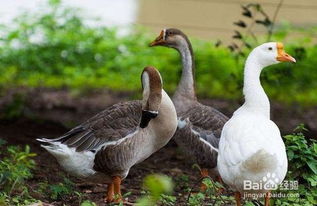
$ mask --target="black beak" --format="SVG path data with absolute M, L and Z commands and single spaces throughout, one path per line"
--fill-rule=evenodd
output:
M 153 118 L 157 117 L 158 113 L 157 111 L 152 111 L 142 110 L 142 115 L 140 125 L 141 128 L 143 128 L 147 127 L 151 119 L 155 119 Z

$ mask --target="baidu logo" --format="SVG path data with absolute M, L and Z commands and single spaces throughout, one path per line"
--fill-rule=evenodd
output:
M 275 173 L 271 173 L 269 172 L 263 177 L 262 178 L 259 182 L 253 182 L 250 180 L 244 180 L 244 190 L 276 190 L 278 187 L 280 182 Z

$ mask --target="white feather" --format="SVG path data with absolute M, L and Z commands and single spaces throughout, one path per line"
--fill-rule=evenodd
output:
M 97 172 L 93 170 L 93 165 L 94 161 L 95 153 L 94 153 L 90 151 L 76 152 L 74 148 L 70 148 L 66 145 L 63 144 L 59 142 L 52 142 L 49 146 L 44 145 L 40 145 L 44 148 L 56 158 L 58 162 L 64 170 L 74 176 L 81 178 L 87 178 L 94 175 Z
M 185 120 L 178 119 L 178 128 L 180 129 L 184 128 L 187 124 L 187 121 Z
M 260 183 L 265 175 L 275 173 L 280 183 L 285 177 L 287 170 L 287 159 L 285 146 L 278 128 L 270 119 L 270 103 L 260 83 L 259 77 L 262 69 L 266 66 L 276 63 L 276 52 L 268 50 L 267 47 L 276 45 L 276 43 L 266 43 L 253 50 L 247 59 L 244 74 L 244 87 L 243 91 L 245 96 L 245 103 L 235 112 L 233 116 L 225 125 L 222 132 L 219 144 L 218 159 L 218 169 L 223 181 L 236 191 L 244 192 L 244 180 L 250 180 L 254 183 Z M 266 192 L 265 190 L 261 190 L 256 192 Z

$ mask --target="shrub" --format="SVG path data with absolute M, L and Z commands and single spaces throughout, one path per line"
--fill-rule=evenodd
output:
M 58 1 L 50 1 L 46 6 L 46 13 L 40 12 L 20 14 L 16 19 L 11 27 L 4 26 L 0 28 L 2 35 L 0 42 L 0 70 L 1 74 L 0 81 L 0 87 L 5 88 L 19 86 L 60 88 L 65 87 L 73 89 L 107 88 L 113 90 L 136 91 L 140 89 L 139 78 L 142 69 L 149 64 L 158 68 L 163 76 L 165 89 L 172 92 L 177 85 L 181 68 L 180 58 L 177 52 L 166 48 L 149 48 L 148 45 L 159 33 L 152 34 L 139 27 L 132 27 L 128 35 L 119 35 L 117 29 L 100 26 L 96 27 L 87 26 L 84 19 L 76 9 L 65 7 Z M 285 102 L 299 102 L 303 104 L 312 104 L 317 103 L 316 80 L 317 76 L 316 65 L 317 46 L 313 42 L 313 34 L 317 28 L 312 28 L 304 31 L 285 25 L 279 28 L 273 35 L 271 39 L 282 42 L 293 31 L 302 32 L 305 37 L 293 39 L 286 44 L 286 49 L 298 60 L 298 64 L 278 64 L 263 72 L 262 81 L 267 93 L 274 99 Z M 192 39 L 196 60 L 196 74 L 197 92 L 199 96 L 233 99 L 241 98 L 242 73 L 245 57 L 238 57 L 223 46 L 217 47 L 214 42 Z M 258 44 L 266 40 L 264 38 L 258 37 Z M 246 54 L 250 51 L 245 49 Z

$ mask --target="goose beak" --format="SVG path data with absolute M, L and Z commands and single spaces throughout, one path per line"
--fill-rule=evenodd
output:
M 284 62 L 291 62 L 296 63 L 296 59 L 292 57 L 292 56 L 288 54 L 284 51 L 283 44 L 281 43 L 277 43 L 277 50 L 278 56 L 276 57 L 277 61 Z
M 152 42 L 151 42 L 149 46 L 151 47 L 160 45 L 164 45 L 166 42 L 164 36 L 164 32 L 165 34 L 164 30 L 162 30 L 159 36 Z

